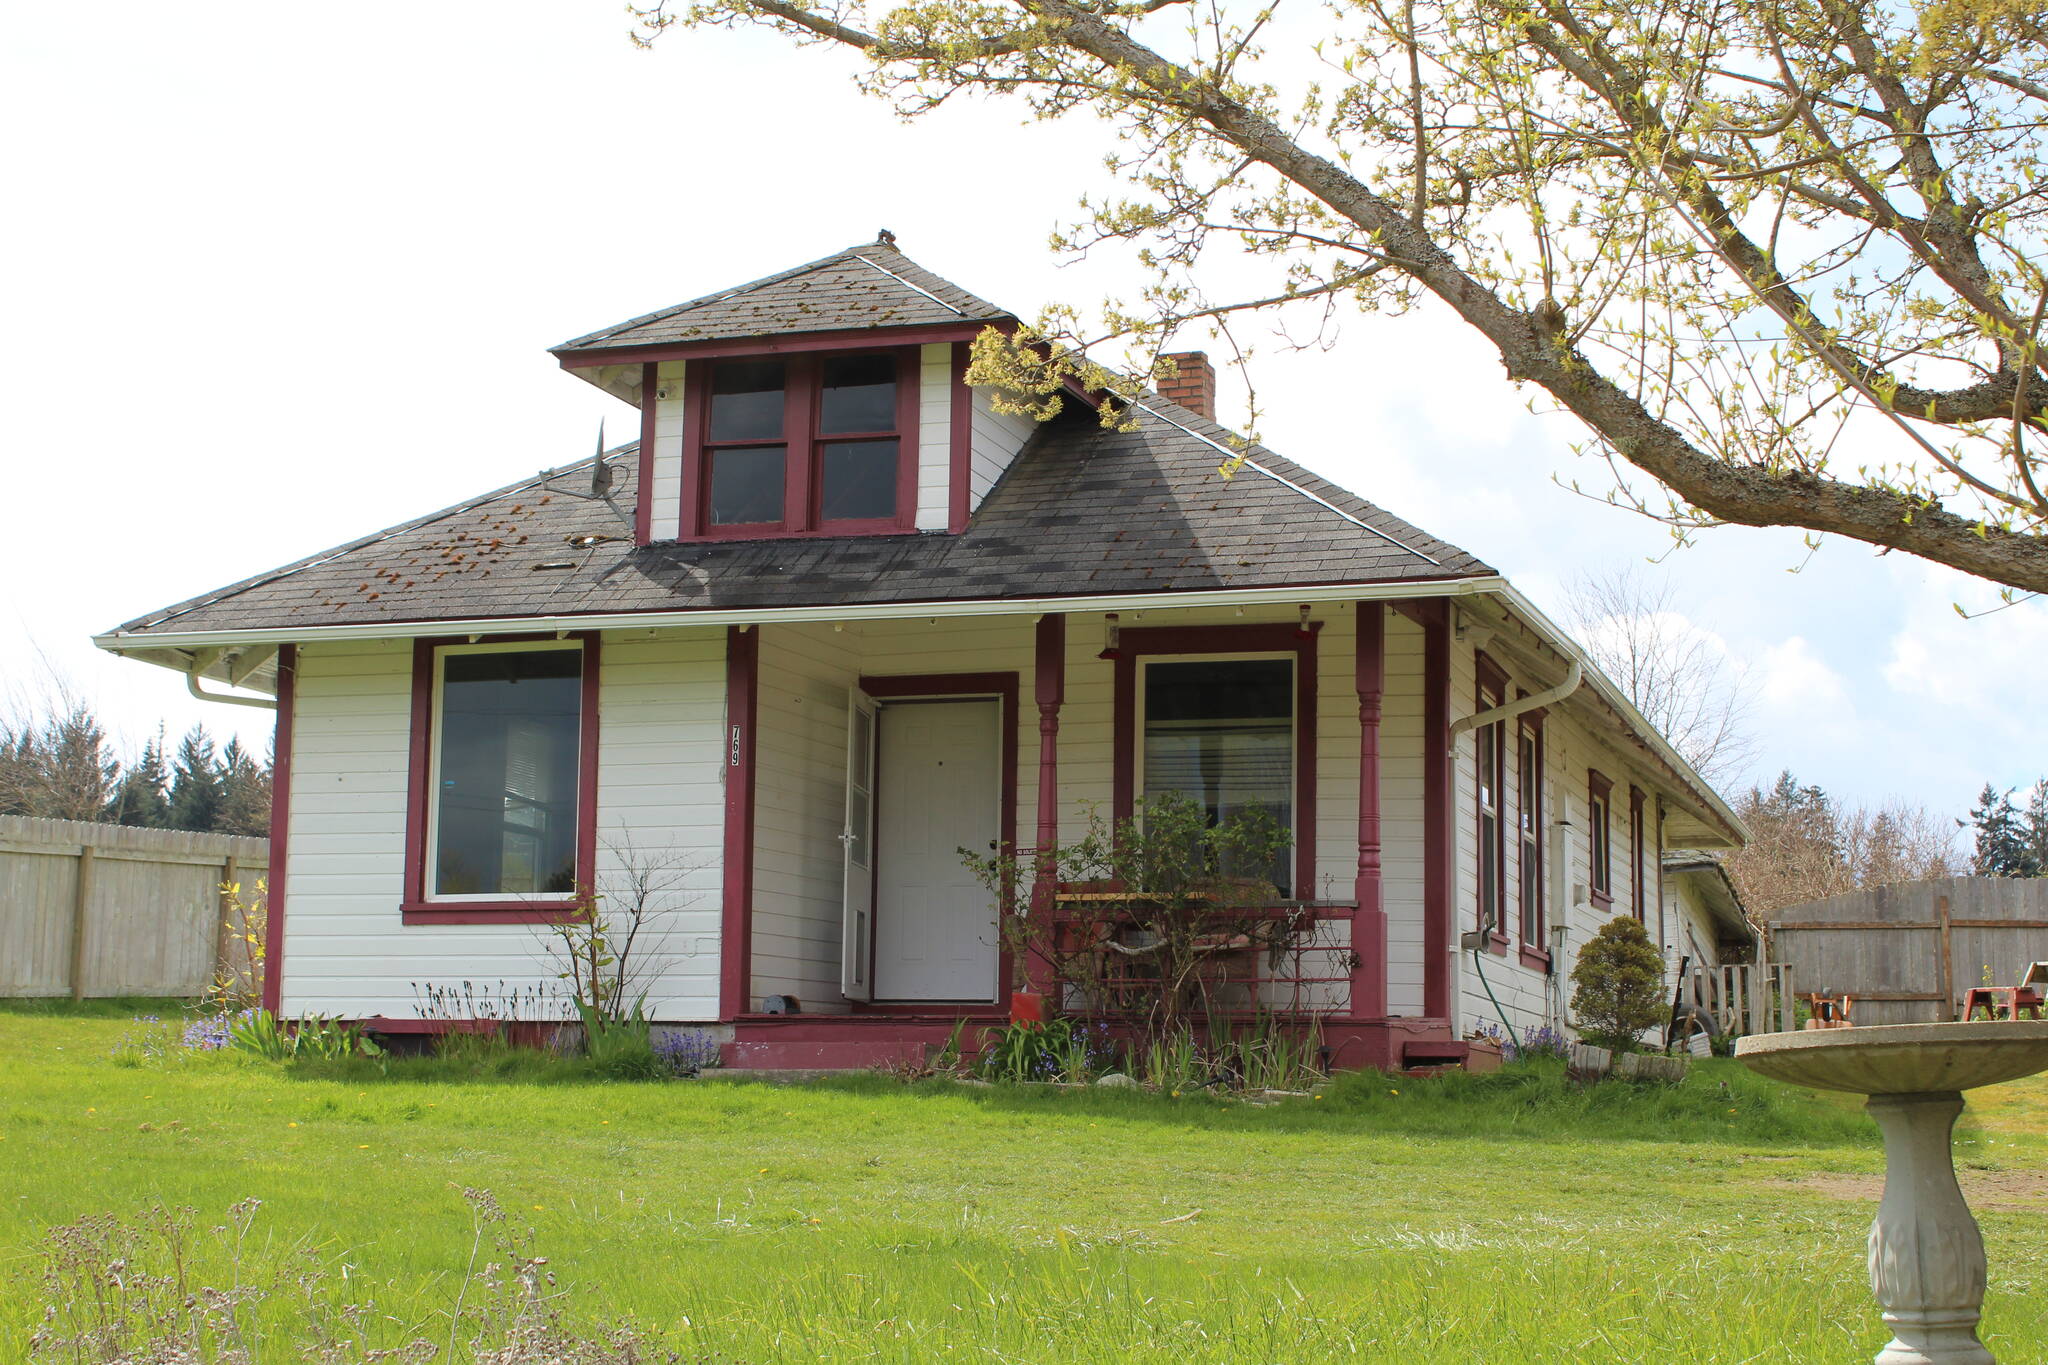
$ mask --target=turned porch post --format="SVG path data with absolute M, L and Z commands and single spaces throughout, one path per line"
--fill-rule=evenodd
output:
M 1058 840 L 1057 742 L 1060 710 L 1064 697 L 1065 618 L 1063 613 L 1045 613 L 1036 624 L 1034 697 L 1039 715 L 1040 748 L 1037 785 L 1037 819 L 1034 852 L 1035 868 L 1031 912 L 1043 933 L 1053 912 L 1054 870 L 1045 856 Z M 1029 990 L 1049 994 L 1055 985 L 1052 960 L 1041 950 L 1027 955 L 1026 978 Z
M 1383 710 L 1385 615 L 1379 602 L 1359 602 L 1356 608 L 1355 679 L 1360 725 L 1357 859 L 1352 926 L 1351 1014 L 1355 1018 L 1381 1018 L 1387 1016 L 1387 924 L 1383 900 L 1380 801 L 1380 733 Z

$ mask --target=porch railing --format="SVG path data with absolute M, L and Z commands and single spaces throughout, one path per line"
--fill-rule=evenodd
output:
M 1179 984 L 1182 1011 L 1214 1018 L 1292 1017 L 1301 1019 L 1350 1017 L 1354 1011 L 1352 992 L 1359 957 L 1353 945 L 1354 904 L 1306 899 L 1231 911 L 1214 932 L 1195 936 L 1177 962 L 1192 968 Z M 1053 898 L 1056 952 L 1069 967 L 1063 1003 L 1068 1012 L 1083 1015 L 1126 1014 L 1167 990 L 1168 953 L 1142 926 L 1139 915 L 1120 916 L 1119 907 L 1142 899 L 1119 892 L 1062 892 Z

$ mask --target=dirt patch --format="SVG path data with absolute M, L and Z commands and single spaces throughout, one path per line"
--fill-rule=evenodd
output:
M 1990 1171 L 1962 1170 L 1957 1173 L 1966 1199 L 1974 1210 L 2048 1211 L 2048 1171 Z M 1820 1173 L 1789 1182 L 1800 1188 L 1839 1199 L 1877 1202 L 1883 1193 L 1883 1176 L 1839 1173 Z

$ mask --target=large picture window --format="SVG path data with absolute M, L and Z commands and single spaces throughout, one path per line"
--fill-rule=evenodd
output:
M 1261 809 L 1283 829 L 1294 829 L 1295 662 L 1292 658 L 1148 660 L 1143 668 L 1142 793 L 1149 799 L 1171 792 L 1186 796 L 1207 811 L 1212 825 Z M 1290 894 L 1292 848 L 1279 851 L 1268 868 L 1226 868 L 1231 874 L 1266 877 L 1285 895 Z
M 477 644 L 422 644 L 415 671 L 413 798 L 408 833 L 407 921 L 460 920 L 470 914 L 572 908 L 592 862 L 594 750 L 594 639 L 549 640 Z
M 695 451 L 693 527 L 698 535 L 739 537 L 812 533 L 860 533 L 909 529 L 915 501 L 917 352 L 894 349 L 876 352 L 804 354 L 778 358 L 712 360 L 697 368 L 689 404 Z

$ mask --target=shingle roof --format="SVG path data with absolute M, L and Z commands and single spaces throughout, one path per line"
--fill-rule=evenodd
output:
M 1108 430 L 1080 406 L 1040 428 L 961 534 L 663 543 L 641 547 L 602 504 L 548 491 L 531 479 L 130 622 L 121 633 L 275 629 L 281 639 L 306 626 L 633 612 L 943 601 L 1430 580 L 1491 574 L 1482 562 L 1261 447 L 1251 449 L 1253 464 L 1227 480 L 1217 473 L 1225 430 L 1163 399 L 1150 399 L 1133 431 Z M 632 505 L 637 447 L 608 451 L 623 504 Z M 585 486 L 574 468 L 556 478 L 563 488 Z
M 927 271 L 886 242 L 863 243 L 812 262 L 593 332 L 550 349 L 557 354 L 674 343 L 725 340 L 778 334 L 904 326 L 980 323 L 1010 318 L 1010 313 Z

